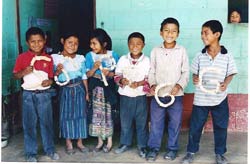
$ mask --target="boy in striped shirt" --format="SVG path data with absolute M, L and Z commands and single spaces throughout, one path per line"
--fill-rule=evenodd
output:
M 226 151 L 227 130 L 229 118 L 229 111 L 227 95 L 227 88 L 233 77 L 237 72 L 236 66 L 232 55 L 228 53 L 226 48 L 220 45 L 220 42 L 219 42 L 223 32 L 223 28 L 220 22 L 216 20 L 211 20 L 206 22 L 202 26 L 201 37 L 205 47 L 202 51 L 197 54 L 192 63 L 191 70 L 193 74 L 193 82 L 196 87 L 194 96 L 193 109 L 190 123 L 189 138 L 187 148 L 187 153 L 182 162 L 183 164 L 187 164 L 192 163 L 194 158 L 194 154 L 199 151 L 199 145 L 200 139 L 202 132 L 203 127 L 207 119 L 210 110 L 213 120 L 214 138 L 215 144 L 216 164 L 226 164 L 227 162 L 226 158 L 223 155 Z M 212 93 L 208 91 L 215 90 L 216 86 L 216 83 L 218 83 L 218 92 Z M 210 71 L 206 72 L 202 78 L 200 74 L 205 70 L 203 69 L 208 70 L 210 67 Z M 211 79 L 215 81 L 213 85 L 209 80 Z M 201 84 L 206 90 L 202 89 Z M 211 71 L 212 69 L 216 71 Z

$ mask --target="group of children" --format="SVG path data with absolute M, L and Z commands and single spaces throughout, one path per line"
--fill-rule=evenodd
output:
M 180 133 L 182 118 L 184 89 L 187 85 L 189 80 L 189 63 L 186 49 L 176 43 L 179 33 L 179 22 L 174 18 L 165 18 L 161 24 L 160 32 L 163 42 L 160 46 L 155 47 L 151 52 L 150 58 L 143 53 L 145 42 L 144 36 L 138 32 L 131 33 L 128 38 L 128 54 L 119 57 L 112 49 L 111 37 L 102 29 L 95 29 L 90 38 L 90 48 L 93 50 L 84 56 L 77 54 L 79 39 L 75 33 L 68 33 L 61 37 L 61 42 L 64 50 L 56 54 L 48 55 L 44 53 L 45 38 L 42 30 L 36 27 L 31 27 L 26 33 L 26 40 L 29 50 L 18 56 L 13 72 L 16 79 L 23 79 L 33 73 L 40 78 L 40 82 L 30 87 L 23 87 L 23 123 L 26 160 L 30 162 L 37 162 L 36 124 L 38 120 L 40 126 L 43 146 L 45 154 L 53 160 L 58 160 L 59 156 L 55 151 L 53 139 L 53 127 L 51 97 L 49 90 L 55 76 L 60 89 L 59 93 L 60 105 L 60 136 L 66 139 L 66 147 L 65 152 L 70 155 L 75 153 L 72 140 L 77 140 L 77 149 L 84 153 L 90 151 L 81 141 L 90 135 L 98 138 L 98 142 L 93 151 L 97 152 L 102 151 L 107 153 L 111 151 L 113 131 L 112 106 L 117 103 L 116 86 L 119 86 L 118 90 L 120 103 L 120 120 L 121 124 L 120 139 L 120 146 L 113 152 L 119 154 L 129 150 L 132 144 L 134 128 L 133 123 L 135 123 L 138 151 L 139 156 L 155 162 L 159 152 L 165 126 L 166 114 L 168 115 L 168 139 L 163 159 L 175 160 L 179 147 L 178 139 Z M 193 82 L 196 87 L 194 97 L 194 102 L 190 125 L 187 153 L 182 162 L 185 164 L 192 163 L 195 153 L 198 152 L 201 133 L 209 112 L 211 111 L 214 129 L 216 162 L 220 164 L 227 162 L 223 155 L 226 151 L 227 126 L 229 117 L 227 97 L 227 86 L 237 72 L 233 58 L 219 42 L 223 31 L 221 23 L 216 20 L 210 20 L 202 25 L 201 37 L 206 47 L 193 59 L 191 70 L 193 77 Z M 198 84 L 201 79 L 199 72 L 208 67 L 215 67 L 221 70 L 222 74 L 211 72 L 203 78 L 218 79 L 220 91 L 214 95 L 201 90 Z M 175 100 L 172 105 L 165 107 L 160 106 L 154 97 L 150 105 L 150 128 L 147 127 L 147 94 L 154 95 L 159 97 L 160 101 L 166 103 L 170 101 L 170 97 L 165 94 L 173 95 Z M 87 124 L 86 104 L 89 100 L 93 110 L 91 122 Z M 159 93 L 155 95 L 156 87 L 162 84 L 167 84 Z M 46 58 L 38 58 L 31 64 L 32 59 L 37 56 L 45 56 Z M 46 76 L 40 76 L 39 71 L 45 73 Z M 208 88 L 214 87 L 207 84 Z M 103 143 L 107 138 L 107 144 Z

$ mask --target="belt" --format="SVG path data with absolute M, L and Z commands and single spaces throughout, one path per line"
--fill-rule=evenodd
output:
M 44 89 L 46 90 L 23 90 L 29 92 L 35 93 L 39 94 L 37 93 L 44 93 L 48 91 L 48 89 Z
M 76 83 L 65 85 L 65 87 L 74 87 L 79 85 L 83 82 L 78 82 Z

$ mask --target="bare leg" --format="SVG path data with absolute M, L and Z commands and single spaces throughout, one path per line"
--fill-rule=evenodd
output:
M 67 149 L 73 149 L 73 147 L 71 139 L 66 139 L 66 145 Z
M 112 137 L 108 137 L 108 139 L 107 146 L 109 150 L 112 146 Z
M 81 138 L 77 140 L 77 147 L 80 148 L 84 148 L 85 147 L 82 142 L 82 139 Z
M 102 147 L 103 143 L 103 141 L 101 137 L 98 137 L 98 143 L 96 147 L 97 148 L 98 148 Z

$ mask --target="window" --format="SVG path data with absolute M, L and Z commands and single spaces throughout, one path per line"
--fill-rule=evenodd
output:
M 228 3 L 228 23 L 248 23 L 248 0 L 229 0 Z M 238 16 L 240 16 L 240 20 L 239 21 Z

